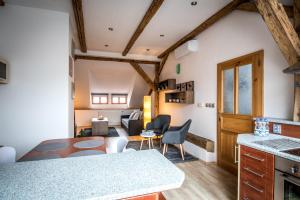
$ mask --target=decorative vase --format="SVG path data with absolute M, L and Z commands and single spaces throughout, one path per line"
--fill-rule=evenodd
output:
M 259 136 L 268 136 L 269 134 L 269 120 L 266 118 L 256 118 L 255 122 L 255 126 L 254 135 Z

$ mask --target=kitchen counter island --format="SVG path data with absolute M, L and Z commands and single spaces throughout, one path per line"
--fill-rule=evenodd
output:
M 27 200 L 44 199 L 59 200 L 70 199 L 74 200 L 78 199 L 120 199 L 161 192 L 167 190 L 178 188 L 182 185 L 185 176 L 183 172 L 163 156 L 157 150 L 146 150 L 142 151 L 137 151 L 114 154 L 109 154 L 44 160 L 22 162 L 0 166 L 0 199 L 18 199 Z

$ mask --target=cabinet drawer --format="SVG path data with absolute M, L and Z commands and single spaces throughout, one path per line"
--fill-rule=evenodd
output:
M 267 164 L 266 159 L 267 161 L 267 154 L 264 152 L 247 147 L 243 146 L 242 145 L 241 152 L 241 162 L 245 164 L 245 165 L 249 165 L 249 166 L 258 170 L 263 171 L 266 169 Z
M 240 200 L 261 200 L 265 199 L 265 190 L 257 186 L 253 183 L 247 180 L 243 179 L 241 179 L 241 183 Z
M 240 153 L 240 161 L 239 165 L 240 169 L 240 200 L 250 200 L 254 199 L 265 200 L 273 200 L 274 184 L 274 156 L 270 154 L 254 149 L 245 146 L 241 146 Z

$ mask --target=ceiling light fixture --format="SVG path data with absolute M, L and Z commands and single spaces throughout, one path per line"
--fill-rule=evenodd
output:
M 150 49 L 145 49 L 148 51 L 150 51 Z
M 164 37 L 166 35 L 162 34 L 161 33 L 160 37 Z
M 191 4 L 192 6 L 196 6 L 197 5 L 197 1 L 192 1 Z
M 113 31 L 114 29 L 111 27 L 108 28 L 109 31 Z
M 110 46 L 106 44 L 104 46 L 106 47 Z

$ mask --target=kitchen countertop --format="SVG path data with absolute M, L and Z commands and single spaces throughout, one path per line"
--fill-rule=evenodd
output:
M 0 165 L 0 199 L 20 199 L 25 200 L 46 199 L 57 200 L 70 199 L 74 200 L 79 199 L 118 199 L 146 194 L 158 192 L 178 188 L 182 185 L 185 177 L 184 173 L 162 155 L 156 150 L 145 150 L 143 151 L 134 151 L 116 154 L 110 154 L 89 156 L 66 158 L 46 160 L 22 162 L 12 164 Z
M 249 147 L 262 151 L 278 156 L 292 160 L 299 162 L 300 162 L 300 157 L 298 156 L 292 155 L 282 152 L 279 151 L 279 150 L 266 146 L 254 143 L 252 142 L 256 141 L 260 141 L 278 139 L 289 139 L 293 141 L 300 142 L 300 139 L 293 138 L 279 135 L 275 134 L 268 134 L 270 135 L 265 137 L 257 136 L 256 136 L 252 134 L 239 134 L 237 139 L 237 143 L 240 145 L 248 146 Z
M 283 124 L 298 126 L 300 126 L 300 122 L 289 120 L 285 119 L 273 118 L 265 117 L 270 121 L 268 122 Z M 257 118 L 253 118 L 254 120 Z

